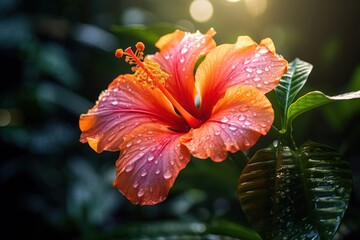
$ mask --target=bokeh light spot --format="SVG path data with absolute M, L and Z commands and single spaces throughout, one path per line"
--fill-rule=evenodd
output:
M 212 17 L 213 13 L 213 6 L 210 1 L 206 0 L 194 0 L 191 4 L 189 9 L 191 17 L 196 21 L 199 22 L 205 22 L 209 20 Z
M 11 121 L 11 116 L 10 112 L 6 109 L 0 109 L 0 127 L 4 127 L 8 125 Z
M 264 13 L 267 7 L 267 0 L 245 0 L 244 3 L 246 8 L 249 13 L 250 14 L 254 17 L 255 17 Z

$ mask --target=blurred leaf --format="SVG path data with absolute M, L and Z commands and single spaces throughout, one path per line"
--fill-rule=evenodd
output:
M 297 94 L 305 84 L 313 66 L 310 64 L 297 58 L 290 63 L 289 63 L 288 67 L 288 71 L 281 79 L 279 85 L 275 89 L 282 113 L 283 122 L 285 125 L 287 116 L 287 111 L 289 106 L 293 101 Z M 286 127 L 284 124 L 282 128 Z
M 290 105 L 288 110 L 287 117 L 287 129 L 291 128 L 291 124 L 294 118 L 303 113 L 308 111 L 312 109 L 323 105 L 329 103 L 336 101 L 343 100 L 347 100 L 356 99 L 360 98 L 360 91 L 352 92 L 347 93 L 335 96 L 328 96 L 323 93 L 319 91 L 314 91 L 306 94 L 298 98 L 295 102 Z
M 339 102 L 331 105 L 331 107 L 324 107 L 324 113 L 326 118 L 333 128 L 335 130 L 338 132 L 342 132 L 349 122 L 348 121 L 355 116 L 360 114 L 360 106 L 359 101 L 352 101 L 350 102 Z M 356 91 L 360 89 L 360 64 L 354 69 L 348 88 L 347 86 L 347 91 Z
M 216 222 L 209 224 L 198 222 L 169 221 L 163 222 L 159 222 L 130 224 L 107 231 L 98 235 L 92 235 L 91 239 L 124 239 L 128 240 L 133 239 L 172 239 L 176 240 L 195 239 L 229 239 L 256 240 L 260 238 L 256 232 L 250 228 L 225 221 Z
M 140 40 L 146 41 L 150 43 L 154 43 L 162 36 L 169 33 L 173 32 L 174 30 L 178 28 L 174 25 L 166 23 L 161 23 L 150 26 L 136 25 L 130 26 L 126 26 L 116 25 L 111 28 L 114 33 L 121 34 L 129 36 L 132 36 Z
M 341 221 L 348 204 L 352 187 L 352 177 L 350 168 L 346 160 L 335 150 L 325 145 L 311 142 L 307 142 L 297 150 L 293 150 L 287 146 L 280 145 L 259 150 L 249 162 L 242 174 L 239 181 L 239 196 L 242 207 L 251 223 L 265 239 L 332 239 Z

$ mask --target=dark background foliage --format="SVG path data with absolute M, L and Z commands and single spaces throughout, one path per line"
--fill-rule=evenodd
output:
M 208 22 L 199 23 L 193 20 L 189 13 L 190 0 L 155 1 L 149 0 L 111 0 L 107 1 L 93 0 L 54 1 L 0 0 L 0 64 L 1 68 L 0 109 L 0 146 L 1 152 L 0 175 L 1 196 L 0 209 L 2 236 L 23 237 L 42 239 L 66 239 L 94 237 L 113 231 L 139 231 L 128 226 L 154 221 L 166 222 L 177 221 L 191 222 L 223 219 L 248 225 L 237 199 L 237 183 L 240 171 L 231 160 L 218 164 L 194 159 L 179 176 L 165 203 L 150 207 L 134 206 L 111 186 L 115 173 L 114 163 L 119 153 L 96 154 L 87 146 L 79 143 L 78 117 L 93 105 L 101 90 L 105 89 L 115 76 L 128 70 L 128 66 L 115 58 L 113 53 L 116 48 L 132 45 L 140 40 L 151 43 L 161 34 L 172 31 L 174 25 L 193 31 L 198 29 L 203 32 L 213 26 L 218 33 L 215 37 L 217 43 L 234 42 L 238 35 L 248 35 L 257 41 L 270 36 L 274 41 L 278 52 L 290 61 L 297 57 L 313 64 L 314 68 L 308 82 L 301 93 L 312 90 L 319 90 L 331 96 L 360 88 L 360 28 L 359 1 L 321 0 L 267 0 L 267 9 L 256 17 L 246 7 L 245 0 L 235 3 L 222 0 L 211 0 L 215 11 Z M 335 103 L 301 116 L 294 123 L 296 141 L 300 144 L 308 139 L 332 146 L 340 151 L 348 159 L 353 170 L 354 188 L 349 208 L 336 238 L 349 239 L 359 231 L 360 175 L 358 139 L 360 135 L 360 101 L 349 102 Z M 152 27 L 152 31 L 130 31 L 122 27 L 134 24 Z M 254 149 L 270 144 L 273 139 L 271 134 L 261 139 Z M 147 52 L 152 53 L 156 50 L 148 43 Z

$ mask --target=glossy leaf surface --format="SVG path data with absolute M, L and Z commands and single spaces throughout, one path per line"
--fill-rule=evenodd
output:
M 290 63 L 289 64 L 287 73 L 283 75 L 278 86 L 275 89 L 276 94 L 279 102 L 282 113 L 283 120 L 286 120 L 287 112 L 288 107 L 293 101 L 297 94 L 305 84 L 313 66 L 311 64 L 297 58 Z
M 239 196 L 242 207 L 250 222 L 264 239 L 332 239 L 340 223 L 348 204 L 352 185 L 352 176 L 347 161 L 335 150 L 325 145 L 309 142 L 296 150 L 280 145 L 260 150 L 250 159 L 239 180 Z
M 294 118 L 303 113 L 308 111 L 312 109 L 323 105 L 329 103 L 336 101 L 343 100 L 359 99 L 360 97 L 360 91 L 351 92 L 339 95 L 333 96 L 328 96 L 323 93 L 319 91 L 314 91 L 306 94 L 298 98 L 295 102 L 290 105 L 288 110 L 287 117 L 287 125 L 289 128 Z

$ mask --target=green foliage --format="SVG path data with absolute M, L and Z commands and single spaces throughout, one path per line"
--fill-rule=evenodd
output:
M 282 113 L 281 118 L 282 116 L 283 130 L 286 125 L 287 113 L 289 105 L 292 103 L 298 93 L 302 88 L 306 82 L 309 75 L 312 69 L 312 65 L 297 58 L 290 63 L 289 64 L 287 73 L 283 75 L 278 86 L 275 89 Z
M 323 105 L 329 103 L 336 101 L 343 100 L 357 99 L 360 98 L 360 91 L 352 92 L 339 95 L 335 96 L 328 96 L 323 93 L 319 91 L 314 91 L 306 94 L 302 96 L 293 103 L 290 106 L 288 110 L 287 117 L 287 129 L 289 129 L 293 119 L 301 114 L 306 112 L 310 110 Z
M 265 239 L 332 239 L 340 223 L 348 204 L 352 187 L 352 180 L 351 171 L 347 162 L 337 151 L 325 145 L 311 142 L 307 142 L 296 151 L 282 144 L 259 150 L 249 162 L 242 173 L 239 180 L 239 196 L 242 207 L 251 223 Z

